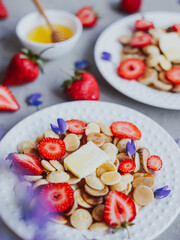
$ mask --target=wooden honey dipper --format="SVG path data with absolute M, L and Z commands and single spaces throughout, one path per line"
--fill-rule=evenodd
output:
M 60 31 L 55 30 L 55 29 L 51 23 L 46 15 L 42 6 L 39 1 L 40 0 L 33 0 L 35 4 L 37 7 L 37 8 L 46 21 L 51 31 L 51 38 L 53 43 L 61 42 L 62 41 L 67 40 L 67 37 Z

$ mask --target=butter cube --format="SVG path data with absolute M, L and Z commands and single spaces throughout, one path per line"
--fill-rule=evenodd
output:
M 102 150 L 98 147 L 91 141 L 90 141 L 85 145 L 84 145 L 79 149 L 67 157 L 65 158 L 64 162 L 65 168 L 69 170 L 71 172 L 76 176 L 80 178 L 83 178 L 94 172 L 95 172 L 96 168 L 100 166 L 103 163 L 109 160 L 109 156 Z
M 180 36 L 176 33 L 172 32 L 174 33 L 166 33 L 162 35 L 161 36 L 159 41 L 159 45 L 161 50 L 167 58 L 168 60 L 173 61 L 180 61 Z

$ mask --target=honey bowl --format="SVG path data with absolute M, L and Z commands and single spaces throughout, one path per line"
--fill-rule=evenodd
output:
M 56 43 L 52 43 L 50 37 L 51 33 L 47 26 L 45 21 L 41 15 L 37 12 L 33 12 L 21 18 L 16 27 L 16 33 L 23 46 L 27 48 L 32 50 L 34 53 L 38 54 L 43 51 L 42 58 L 50 60 L 56 59 L 67 54 L 74 48 L 78 41 L 81 35 L 82 31 L 82 25 L 78 18 L 73 14 L 65 11 L 57 10 L 46 10 L 45 12 L 50 20 L 57 30 L 59 29 L 67 38 L 67 40 L 60 42 Z

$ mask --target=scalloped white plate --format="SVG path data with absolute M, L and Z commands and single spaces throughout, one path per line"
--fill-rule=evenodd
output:
M 155 199 L 151 204 L 141 210 L 134 221 L 135 225 L 130 227 L 131 239 L 136 240 L 142 239 L 146 240 L 155 238 L 169 226 L 178 214 L 180 210 L 180 176 L 179 172 L 180 166 L 180 151 L 177 145 L 170 135 L 156 123 L 152 120 L 144 115 L 136 111 L 126 107 L 115 104 L 104 102 L 81 101 L 79 102 L 71 102 L 60 104 L 47 108 L 32 115 L 23 120 L 10 130 L 0 143 L 0 163 L 6 165 L 10 164 L 4 160 L 9 153 L 16 151 L 17 144 L 24 140 L 34 140 L 37 136 L 41 134 L 48 128 L 50 123 L 56 123 L 56 119 L 60 117 L 67 119 L 77 118 L 89 121 L 97 120 L 101 120 L 109 125 L 114 121 L 120 120 L 125 121 L 130 121 L 138 126 L 142 133 L 142 138 L 141 143 L 148 148 L 152 154 L 160 155 L 163 161 L 163 167 L 161 171 L 156 174 L 155 189 L 168 184 L 172 192 L 167 198 L 160 200 Z M 13 189 L 16 181 L 16 177 L 10 171 L 6 171 L 1 168 L 0 175 L 0 190 L 1 188 L 0 214 L 9 227 L 20 236 L 24 239 L 32 239 L 34 229 L 33 226 L 22 221 L 20 217 L 20 209 L 16 204 L 14 191 Z M 86 230 L 82 232 L 65 226 L 49 223 L 47 229 L 52 231 L 45 238 L 50 240 L 59 239 L 70 240 L 72 239 L 77 240 L 85 239 L 82 233 L 89 239 L 118 240 L 128 240 L 126 231 L 122 230 L 112 235 L 107 234 L 102 236 Z
M 128 34 L 132 34 L 133 27 L 136 20 L 141 18 L 143 16 L 141 14 L 135 14 L 121 19 L 112 24 L 106 29 L 102 33 L 99 37 L 96 43 L 94 51 L 94 55 L 96 64 L 100 72 L 108 83 L 114 87 L 118 91 L 131 98 L 143 103 L 154 106 L 169 109 L 180 110 L 180 94 L 161 91 L 148 87 L 136 81 L 130 81 L 123 79 L 116 74 L 116 69 L 120 62 L 121 56 L 120 52 L 122 48 L 121 44 L 118 42 L 118 38 L 122 35 Z M 154 22 L 156 26 L 164 27 L 168 27 L 175 23 L 180 23 L 180 14 L 175 12 L 161 12 L 143 12 L 144 17 Z M 101 59 L 101 52 L 106 51 L 112 54 L 112 62 L 105 61 Z

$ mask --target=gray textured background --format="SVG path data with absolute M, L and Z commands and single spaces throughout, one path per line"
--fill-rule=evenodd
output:
M 36 111 L 36 108 L 31 106 L 27 106 L 25 99 L 31 94 L 37 92 L 41 92 L 43 95 L 43 105 L 40 106 L 41 109 L 57 103 L 63 102 L 68 100 L 60 88 L 61 83 L 67 78 L 60 70 L 62 68 L 72 72 L 74 63 L 74 62 L 85 58 L 89 60 L 90 64 L 90 70 L 95 76 L 100 84 L 101 96 L 101 100 L 121 104 L 135 109 L 152 118 L 168 131 L 175 139 L 180 137 L 180 129 L 179 125 L 180 121 L 180 112 L 178 111 L 165 110 L 148 106 L 137 102 L 121 94 L 110 86 L 101 76 L 95 65 L 93 57 L 93 50 L 95 42 L 100 33 L 110 24 L 126 15 L 119 12 L 114 8 L 114 4 L 118 2 L 113 0 L 42 0 L 42 2 L 46 8 L 64 9 L 75 13 L 79 8 L 85 5 L 90 5 L 94 7 L 101 17 L 96 27 L 88 30 L 84 30 L 83 34 L 77 46 L 72 52 L 61 59 L 51 62 L 45 64 L 44 68 L 45 74 L 40 76 L 36 82 L 24 86 L 11 88 L 21 106 L 21 110 L 14 113 L 0 113 L 0 125 L 3 125 L 6 130 L 8 130 L 25 117 Z M 21 17 L 35 9 L 31 0 L 4 0 L 9 10 L 10 15 L 8 19 L 4 21 L 0 21 L 0 78 L 1 80 L 6 66 L 13 54 L 20 50 L 21 46 L 15 34 L 15 27 L 18 21 Z M 143 6 L 142 11 L 161 10 L 180 11 L 180 5 L 177 4 L 177 0 L 143 0 Z M 180 215 L 174 222 L 157 240 L 176 240 L 180 239 L 180 232 L 179 228 L 180 220 Z M 3 237 L 0 234 L 0 240 L 18 240 L 19 238 L 13 235 L 9 229 L 0 221 L 0 233 L 6 233 Z

